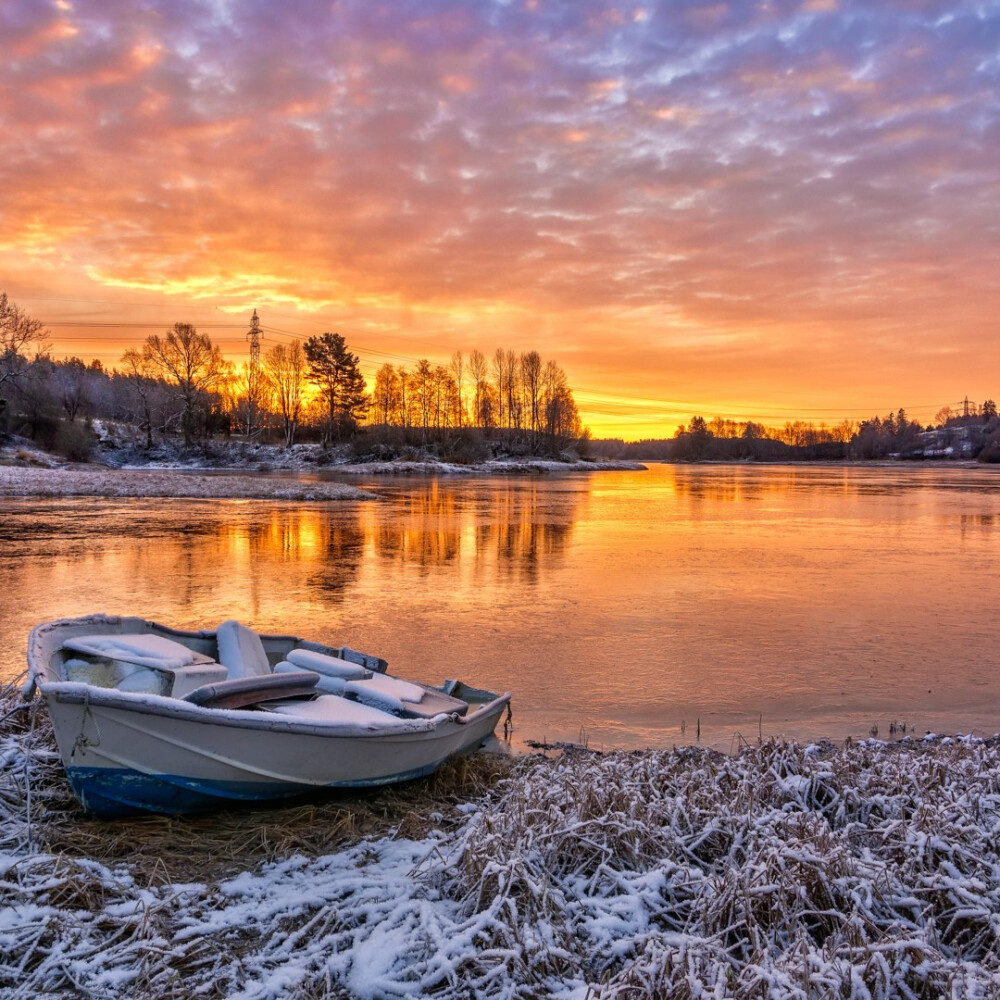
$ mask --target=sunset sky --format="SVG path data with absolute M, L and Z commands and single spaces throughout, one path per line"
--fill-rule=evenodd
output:
M 0 7 L 0 290 L 49 327 L 52 354 L 116 363 L 125 348 L 179 321 L 192 322 L 237 361 L 244 361 L 250 313 L 259 310 L 267 346 L 331 330 L 343 333 L 370 378 L 380 363 L 447 362 L 454 350 L 536 349 L 565 368 L 585 421 L 596 436 L 663 437 L 695 413 L 764 421 L 859 419 L 903 407 L 923 421 L 963 398 L 1000 398 L 1000 6 L 998 2 L 874 2 L 644 3 L 452 0 L 285 2 L 209 0 L 4 0 Z

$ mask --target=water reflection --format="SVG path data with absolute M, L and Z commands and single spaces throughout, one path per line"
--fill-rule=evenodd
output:
M 678 469 L 672 479 L 672 492 L 676 497 L 694 500 L 727 503 L 757 502 L 769 493 L 786 493 L 794 480 L 792 473 L 765 479 L 758 476 L 744 475 L 738 470 L 729 475 L 700 474 L 703 470 L 683 468 Z
M 1000 728 L 1000 679 L 981 667 L 994 657 L 993 597 L 1000 554 L 1000 482 L 990 469 L 734 467 L 653 467 L 649 472 L 502 480 L 372 480 L 362 484 L 382 495 L 380 503 L 299 505 L 256 502 L 70 500 L 0 501 L 0 671 L 8 677 L 21 671 L 28 630 L 39 621 L 100 610 L 141 615 L 185 627 L 203 627 L 236 616 L 265 631 L 285 631 L 357 646 L 385 656 L 400 673 L 438 683 L 445 676 L 466 676 L 489 688 L 514 690 L 519 739 L 576 739 L 585 728 L 593 745 L 665 745 L 691 739 L 699 719 L 703 740 L 722 746 L 735 733 L 787 734 L 805 738 L 863 736 L 879 719 L 884 733 L 893 717 L 926 728 Z M 959 587 L 961 602 L 945 598 L 949 587 Z
M 469 561 L 480 581 L 495 577 L 526 584 L 538 583 L 541 571 L 565 550 L 579 506 L 587 496 L 577 489 L 561 493 L 515 482 L 496 484 L 442 483 L 436 480 L 429 483 L 413 484 L 387 491 L 388 514 L 380 512 L 373 529 L 374 550 L 382 561 L 404 564 L 426 571 L 433 567 Z
M 559 504 L 554 504 L 548 491 L 541 495 L 537 486 L 492 493 L 489 517 L 477 526 L 475 533 L 477 561 L 481 567 L 495 565 L 499 576 L 527 583 L 537 583 L 543 565 L 560 558 L 568 543 L 583 495 L 573 492 L 561 495 Z
M 440 488 L 437 479 L 429 483 L 423 483 L 411 493 L 396 497 L 390 518 L 379 518 L 374 530 L 375 549 L 381 559 L 413 564 L 423 570 L 455 561 L 461 553 L 461 521 L 458 515 L 456 496 L 449 491 Z
M 1000 517 L 993 514 L 961 514 L 960 519 L 961 532 L 963 539 L 968 531 L 991 531 L 1000 524 Z
M 453 574 L 448 600 L 472 599 L 483 588 L 537 584 L 546 566 L 561 555 L 573 527 L 573 509 L 585 495 L 577 490 L 555 495 L 514 481 L 493 484 L 492 489 L 446 487 L 433 480 L 408 481 L 404 489 L 388 489 L 381 504 L 294 505 L 242 502 L 76 500 L 6 501 L 0 523 L 0 584 L 5 594 L 5 618 L 0 629 L 23 649 L 25 634 L 36 621 L 99 610 L 164 618 L 175 624 L 203 627 L 233 615 L 284 630 L 302 606 L 331 608 L 354 596 L 397 586 L 409 587 L 414 573 L 423 580 Z M 4 676 L 14 668 L 3 663 Z

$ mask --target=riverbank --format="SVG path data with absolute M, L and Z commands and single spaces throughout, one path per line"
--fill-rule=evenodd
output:
M 101 822 L 85 818 L 69 797 L 44 708 L 18 709 L 12 692 L 0 703 L 0 908 L 0 986 L 8 996 L 166 997 L 200 995 L 254 997 L 554 997 L 721 996 L 745 998 L 856 996 L 996 996 L 1000 973 L 1000 746 L 998 742 L 949 739 L 815 746 L 773 742 L 725 755 L 696 748 L 628 753 L 568 752 L 554 759 L 475 756 L 419 783 L 276 808 L 195 818 Z
M 473 463 L 448 462 L 427 454 L 383 460 L 352 461 L 350 448 L 345 445 L 325 449 L 315 444 L 296 445 L 290 448 L 242 441 L 210 441 L 186 450 L 178 442 L 164 441 L 149 451 L 124 442 L 101 426 L 101 447 L 92 463 L 74 465 L 55 455 L 39 450 L 24 439 L 12 439 L 0 445 L 0 467 L 39 468 L 108 468 L 132 471 L 191 471 L 337 474 L 351 477 L 368 476 L 519 476 L 601 471 L 641 471 L 646 468 L 641 462 L 620 460 L 595 461 L 566 456 L 559 460 L 534 456 L 505 456 Z
M 375 495 L 345 483 L 327 482 L 304 482 L 289 478 L 242 475 L 222 476 L 192 475 L 163 470 L 125 470 L 73 465 L 55 468 L 0 465 L 0 497 L 68 497 L 274 500 L 312 502 L 374 500 Z

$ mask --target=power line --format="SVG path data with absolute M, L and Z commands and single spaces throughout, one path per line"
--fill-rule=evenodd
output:
M 706 403 L 689 400 L 676 400 L 609 392 L 584 386 L 572 386 L 573 392 L 581 409 L 588 415 L 618 419 L 624 425 L 639 425 L 675 419 L 680 412 L 707 413 L 726 419 L 788 420 L 808 416 L 814 419 L 840 420 L 849 415 L 872 415 L 871 407 L 802 407 L 794 405 L 773 404 L 767 409 L 779 412 L 756 413 L 749 407 L 739 410 L 719 410 Z M 75 321 L 60 320 L 47 324 L 53 328 L 64 328 L 133 331 L 165 328 L 162 322 Z M 369 347 L 360 347 L 355 349 L 364 368 L 373 371 L 386 362 L 417 364 L 423 359 Z M 104 335 L 82 336 L 64 335 L 57 338 L 60 343 L 126 343 L 135 339 L 126 335 Z M 269 324 L 260 324 L 260 330 L 272 336 L 302 340 L 302 334 Z M 199 330 L 246 330 L 242 323 L 197 323 Z M 938 403 L 906 404 L 901 408 L 911 412 L 941 409 Z M 245 345 L 245 334 L 243 338 L 223 338 L 216 341 L 220 345 Z M 645 408 L 667 411 L 638 415 Z M 91 301 L 83 298 L 54 299 L 54 301 Z M 348 329 L 349 336 L 357 337 L 359 332 Z M 964 400 L 945 405 L 964 406 Z M 899 406 L 887 408 L 894 412 Z
M 132 322 L 114 322 L 106 321 L 102 322 L 86 321 L 58 321 L 46 323 L 46 327 L 63 327 L 93 329 L 163 329 L 164 323 Z M 245 324 L 199 323 L 197 328 L 218 329 L 245 329 Z

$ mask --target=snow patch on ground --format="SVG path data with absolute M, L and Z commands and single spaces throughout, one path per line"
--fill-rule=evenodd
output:
M 293 473 L 326 471 L 350 476 L 373 475 L 456 475 L 461 476 L 528 475 L 602 471 L 643 470 L 646 466 L 633 461 L 582 461 L 568 453 L 564 461 L 537 457 L 504 457 L 469 465 L 440 461 L 430 456 L 420 460 L 351 461 L 351 447 L 345 444 L 324 448 L 317 444 L 297 444 L 290 448 L 244 440 L 209 440 L 185 450 L 177 440 L 163 440 L 148 451 L 135 441 L 133 429 L 105 421 L 94 420 L 93 427 L 99 443 L 97 458 L 108 467 L 130 470 L 214 470 Z M 63 460 L 34 448 L 28 441 L 19 438 L 0 443 L 0 464 L 57 467 L 67 465 Z
M 57 469 L 46 469 L 18 466 L 0 466 L 0 496 L 67 497 L 75 496 L 201 499 L 256 499 L 298 501 L 369 500 L 375 496 L 348 484 L 331 482 L 306 482 L 288 478 L 229 475 L 219 476 L 180 475 L 175 471 L 143 470 L 125 470 L 76 466 Z
M 28 439 L 17 437 L 12 437 L 0 441 L 0 466 L 55 468 L 65 464 L 63 460 L 35 447 Z

